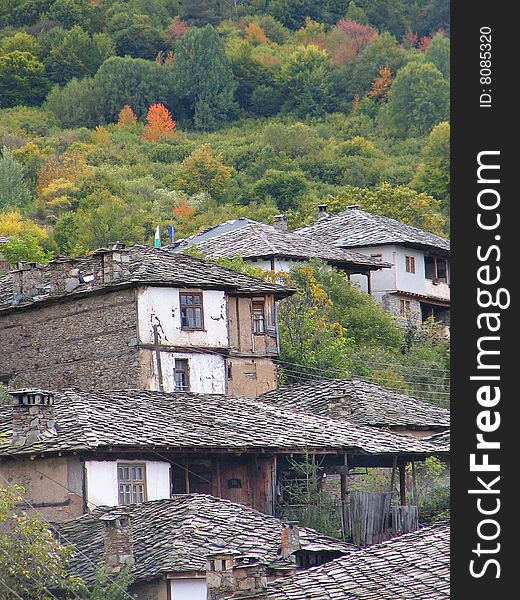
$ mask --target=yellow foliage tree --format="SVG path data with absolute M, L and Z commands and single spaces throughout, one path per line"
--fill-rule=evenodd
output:
M 121 128 L 123 127 L 127 127 L 135 125 L 137 122 L 137 117 L 132 109 L 129 105 L 125 105 L 121 110 L 118 115 L 117 126 Z

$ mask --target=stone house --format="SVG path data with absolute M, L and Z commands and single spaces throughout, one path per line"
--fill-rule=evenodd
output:
M 406 534 L 374 546 L 338 558 L 321 566 L 298 573 L 291 577 L 267 583 L 264 588 L 251 593 L 235 589 L 234 593 L 219 597 L 236 600 L 330 600 L 400 600 L 411 599 L 447 600 L 450 596 L 450 524 L 439 524 Z
M 79 575 L 89 586 L 95 582 L 96 567 L 105 567 L 109 575 L 113 576 L 128 564 L 136 580 L 129 591 L 140 600 L 207 600 L 208 591 L 232 585 L 242 588 L 252 581 L 247 577 L 241 577 L 234 566 L 246 563 L 251 570 L 251 561 L 263 563 L 265 584 L 282 576 L 289 576 L 301 570 L 304 564 L 313 565 L 323 564 L 340 556 L 358 550 L 350 544 L 320 534 L 314 530 L 283 522 L 272 516 L 268 516 L 242 505 L 202 494 L 189 494 L 164 500 L 150 501 L 130 506 L 100 507 L 81 517 L 55 526 L 58 538 L 75 548 L 74 556 L 69 566 L 70 574 Z M 232 572 L 234 577 L 224 585 L 220 578 Z M 239 572 L 245 575 L 245 568 Z
M 370 290 L 365 279 L 356 275 L 351 278 L 388 310 L 404 322 L 420 323 L 431 316 L 449 326 L 450 290 L 450 240 L 420 229 L 404 224 L 394 219 L 372 214 L 362 210 L 355 205 L 337 214 L 328 215 L 327 205 L 321 205 L 317 220 L 309 225 L 296 230 L 297 234 L 336 248 L 354 250 L 367 256 L 391 264 L 393 268 L 380 270 L 373 273 Z
M 349 469 L 397 466 L 404 474 L 406 463 L 423 460 L 430 455 L 445 456 L 450 448 L 374 428 L 286 409 L 253 399 L 238 396 L 131 390 L 87 392 L 71 389 L 54 392 L 39 390 L 12 391 L 12 405 L 0 405 L 0 483 L 16 482 L 25 488 L 24 500 L 29 508 L 35 508 L 50 521 L 61 521 L 77 517 L 98 506 L 112 506 L 164 499 L 176 494 L 203 493 L 247 505 L 266 514 L 280 514 L 281 503 L 290 492 L 285 483 L 293 472 L 295 462 L 311 457 L 320 463 L 323 474 L 341 475 L 343 502 L 347 500 Z
M 356 276 L 364 280 L 366 289 L 370 289 L 372 274 L 381 270 L 391 268 L 390 264 L 357 251 L 335 247 L 317 240 L 311 240 L 287 229 L 287 220 L 285 215 L 276 215 L 274 225 L 270 225 L 245 218 L 241 218 L 223 223 L 172 245 L 176 252 L 191 246 L 195 246 L 210 258 L 233 258 L 238 255 L 252 266 L 276 272 L 288 272 L 292 268 L 313 259 L 319 259 L 346 273 L 347 277 Z
M 276 386 L 274 359 L 278 354 L 276 302 L 292 293 L 290 289 L 247 276 L 183 254 L 140 246 L 118 248 L 103 249 L 79 258 L 57 258 L 45 266 L 27 263 L 0 279 L 0 382 L 16 387 L 27 386 L 62 388 L 76 385 L 84 389 L 111 389 L 124 387 L 170 391 L 179 390 L 203 393 L 238 393 L 252 397 Z
M 286 409 L 323 416 L 361 425 L 366 425 L 421 438 L 432 436 L 438 441 L 445 439 L 440 436 L 450 429 L 450 411 L 431 402 L 410 396 L 358 378 L 348 380 L 335 379 L 309 381 L 287 385 L 263 394 L 258 398 L 264 402 L 269 402 Z

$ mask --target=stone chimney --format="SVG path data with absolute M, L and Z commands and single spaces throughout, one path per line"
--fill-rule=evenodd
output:
M 54 418 L 54 398 L 52 393 L 44 390 L 36 390 L 25 389 L 10 392 L 13 399 L 13 422 L 12 426 L 13 430 L 11 442 L 13 446 L 21 447 L 33 444 L 39 441 L 47 439 L 57 435 L 55 419 Z
M 288 231 L 287 219 L 286 215 L 282 214 L 274 216 L 274 226 L 277 230 L 285 232 Z
M 111 250 L 103 249 L 98 250 L 94 253 L 99 256 L 100 264 L 98 281 L 105 284 L 117 283 L 130 275 L 130 253 L 128 249 L 120 247 L 115 247 Z
M 284 558 L 288 558 L 301 548 L 299 536 L 299 528 L 297 522 L 293 521 L 290 521 L 282 523 L 281 532 L 280 555 Z
M 121 507 L 110 511 L 101 516 L 100 519 L 104 524 L 103 532 L 105 552 L 105 567 L 109 573 L 118 573 L 125 566 L 134 564 L 132 527 L 131 523 L 129 507 Z
M 49 292 L 45 288 L 43 281 L 43 270 L 35 263 L 19 262 L 16 269 L 12 271 L 12 281 L 13 301 L 16 304 L 26 299 L 31 299 Z
M 267 589 L 266 565 L 257 554 L 242 554 L 232 551 L 224 551 L 219 553 L 212 554 L 207 557 L 206 577 L 208 592 L 208 600 L 220 600 L 237 598 L 255 598 L 264 593 Z
M 318 219 L 327 218 L 330 216 L 328 212 L 328 205 L 326 204 L 321 204 L 317 206 L 318 210 Z

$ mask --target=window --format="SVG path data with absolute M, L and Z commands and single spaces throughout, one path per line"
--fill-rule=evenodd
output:
M 400 299 L 400 314 L 401 316 L 406 318 L 409 316 L 410 310 L 410 301 L 406 300 Z
M 260 299 L 253 299 L 252 304 L 253 331 L 253 333 L 259 334 L 260 333 L 265 333 L 265 322 L 264 303 L 264 299 L 262 298 Z
M 406 256 L 406 272 L 410 273 L 415 274 L 415 257 L 411 256 Z
M 203 330 L 203 312 L 202 293 L 187 293 L 181 292 L 180 295 L 181 317 L 181 326 L 185 329 L 192 329 Z
M 175 359 L 174 376 L 175 390 L 182 391 L 189 391 L 189 364 L 187 359 Z
M 125 505 L 144 502 L 146 499 L 145 472 L 145 464 L 118 464 L 119 503 Z
M 426 278 L 435 281 L 441 281 L 447 283 L 449 282 L 449 274 L 448 263 L 445 259 L 432 256 L 425 256 L 425 272 Z

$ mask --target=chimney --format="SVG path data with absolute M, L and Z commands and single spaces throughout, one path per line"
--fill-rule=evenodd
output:
M 207 556 L 206 578 L 208 591 L 208 600 L 220 600 L 237 598 L 255 598 L 267 590 L 266 564 L 262 562 L 260 556 L 253 554 L 242 554 L 232 551 L 225 551 Z
M 100 257 L 100 270 L 98 276 L 98 281 L 107 284 L 116 283 L 130 275 L 130 254 L 129 249 L 119 247 L 115 247 L 111 250 L 103 249 L 96 250 L 95 254 Z
M 57 435 L 56 426 L 54 416 L 54 398 L 51 392 L 42 390 L 38 390 L 22 389 L 24 390 L 11 391 L 13 410 L 13 430 L 11 442 L 13 446 L 21 447 L 33 444 L 39 441 L 47 439 Z
M 290 521 L 282 523 L 281 532 L 280 555 L 284 558 L 288 558 L 301 548 L 299 536 L 299 530 L 298 523 L 294 521 Z
M 327 218 L 330 216 L 328 212 L 328 205 L 326 204 L 321 204 L 317 206 L 318 210 L 318 219 Z
M 43 281 L 43 273 L 42 268 L 35 263 L 22 262 L 18 262 L 16 269 L 12 271 L 12 282 L 13 300 L 15 305 L 25 299 L 30 299 L 46 293 L 45 287 Z
M 101 516 L 100 520 L 104 522 L 104 527 L 103 532 L 105 552 L 105 567 L 109 573 L 119 573 L 123 567 L 134 564 L 132 527 L 130 516 L 130 507 L 121 507 L 110 511 Z
M 277 230 L 285 232 L 288 231 L 287 219 L 286 215 L 282 214 L 274 216 L 274 226 Z

